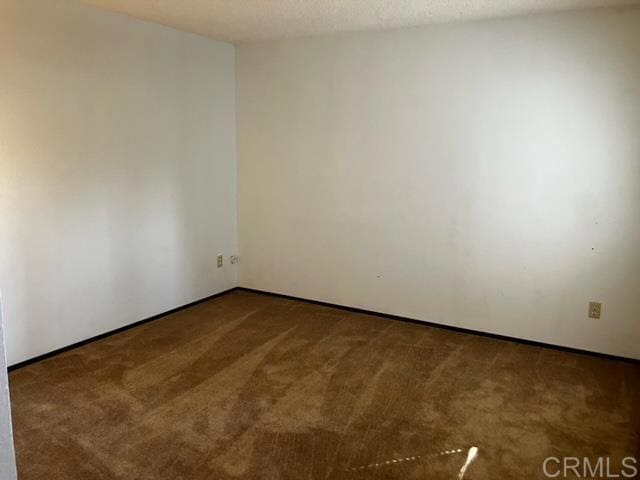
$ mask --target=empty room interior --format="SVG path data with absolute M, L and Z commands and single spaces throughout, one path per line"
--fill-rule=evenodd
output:
M 251 480 L 403 479 L 451 480 L 640 478 L 640 0 L 0 0 L 0 480 Z

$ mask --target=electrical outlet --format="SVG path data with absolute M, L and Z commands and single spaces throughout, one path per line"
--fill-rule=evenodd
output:
M 601 303 L 597 302 L 590 302 L 589 305 L 589 318 L 596 319 L 600 319 L 601 317 Z
M 230 258 L 230 263 L 233 264 L 237 264 L 238 262 L 238 256 L 236 255 L 231 255 Z
M 223 255 L 221 254 L 220 253 L 217 257 L 217 267 L 219 268 L 223 267 Z

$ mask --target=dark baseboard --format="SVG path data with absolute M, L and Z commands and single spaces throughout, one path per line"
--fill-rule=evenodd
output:
M 266 295 L 318 305 L 342 310 L 357 313 L 379 316 L 387 319 L 447 330 L 455 332 L 490 338 L 494 339 L 550 349 L 611 360 L 625 362 L 635 364 L 640 364 L 640 359 L 626 357 L 562 346 L 531 340 L 474 330 L 461 327 L 452 326 L 425 321 L 384 313 L 353 307 L 335 304 L 327 302 L 309 299 L 283 294 L 243 287 L 237 287 L 236 290 Z
M 235 287 L 218 293 L 190 303 L 116 329 L 35 357 L 9 366 L 8 371 L 12 371 L 55 356 L 68 351 L 145 324 L 194 306 L 214 299 L 235 291 L 242 291 L 298 301 L 356 313 L 379 316 L 387 319 L 447 330 L 462 333 L 550 349 L 635 364 L 640 364 L 640 360 L 631 358 L 561 346 L 530 340 L 523 339 L 441 324 L 358 308 L 341 305 L 283 294 L 243 287 Z
M 142 325 L 194 306 L 214 299 L 236 290 L 236 286 L 232 288 L 175 308 L 150 317 L 98 335 L 69 345 L 52 351 L 12 365 L 7 368 L 9 372 L 55 356 L 68 351 L 125 331 Z

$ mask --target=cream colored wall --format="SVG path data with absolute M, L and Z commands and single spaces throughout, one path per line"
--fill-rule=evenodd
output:
M 0 4 L 0 287 L 3 291 L 8 360 L 12 364 L 233 287 L 236 283 L 235 267 L 216 268 L 216 255 L 236 253 L 234 47 L 95 9 L 72 0 L 3 0 Z
M 484 331 L 640 359 L 640 8 L 561 14 L 383 32 L 354 34 L 243 45 L 237 50 L 237 64 L 240 285 Z M 603 319 L 587 319 L 589 300 L 603 301 Z

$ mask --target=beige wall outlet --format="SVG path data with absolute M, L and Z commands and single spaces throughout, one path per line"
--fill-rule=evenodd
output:
M 589 305 L 589 318 L 598 319 L 602 318 L 601 317 L 601 303 L 597 302 L 590 302 Z
M 223 255 L 219 254 L 217 257 L 217 267 L 220 268 L 223 266 Z

